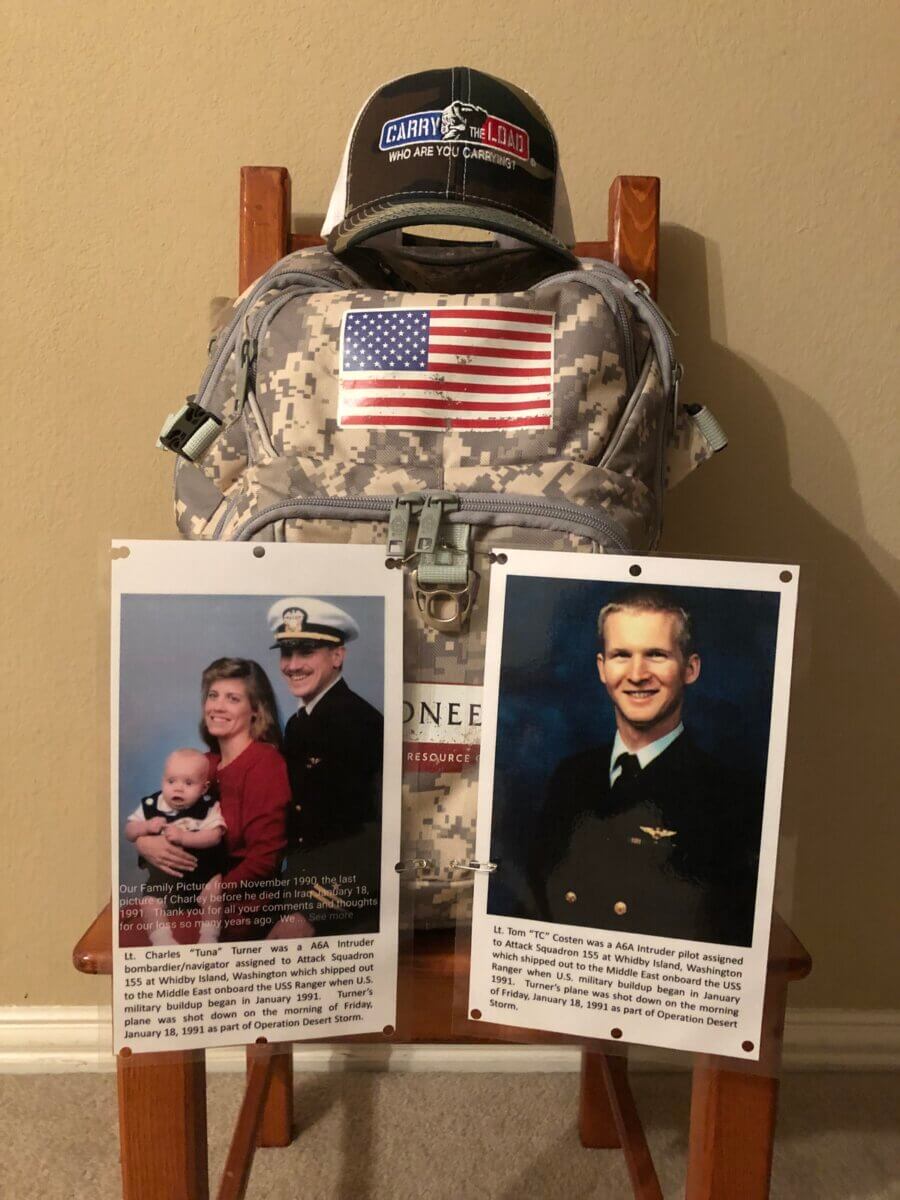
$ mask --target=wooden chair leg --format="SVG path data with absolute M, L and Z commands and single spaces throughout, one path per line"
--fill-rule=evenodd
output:
M 247 1049 L 247 1077 L 245 1090 L 217 1194 L 217 1200 L 244 1200 L 256 1149 L 260 1142 L 261 1125 L 277 1050 L 274 1045 L 251 1045 Z
M 608 1094 L 602 1062 L 603 1055 L 599 1052 L 586 1047 L 582 1049 L 581 1068 L 581 1081 L 579 1111 L 579 1134 L 582 1145 L 588 1148 L 619 1148 L 621 1144 Z
M 663 1200 L 661 1189 L 627 1077 L 628 1065 L 625 1056 L 600 1054 L 600 1060 L 610 1105 L 631 1182 L 635 1200 Z
M 579 1131 L 582 1144 L 590 1148 L 622 1148 L 636 1200 L 662 1200 L 662 1194 L 627 1078 L 627 1060 L 624 1056 L 608 1055 L 593 1049 L 583 1048 L 579 1118 Z
M 292 1043 L 286 1043 L 273 1047 L 268 1088 L 258 1131 L 257 1145 L 261 1147 L 283 1147 L 289 1145 L 293 1138 L 293 1076 Z M 252 1049 L 247 1047 L 247 1072 L 249 1077 L 253 1060 Z
M 788 978 L 787 971 L 770 969 L 767 981 L 758 1071 L 732 1071 L 715 1058 L 698 1058 L 693 1073 L 688 1162 L 685 1200 L 756 1200 L 768 1200 L 774 1142 Z
M 120 1054 L 117 1059 L 121 1162 L 124 1200 L 147 1200 L 158 1197 L 168 1200 L 209 1200 L 205 1071 L 205 1054 L 201 1051 L 141 1054 Z
M 778 1079 L 698 1065 L 693 1072 L 688 1171 L 685 1200 L 731 1200 L 739 1195 L 742 1200 L 768 1200 L 778 1092 Z

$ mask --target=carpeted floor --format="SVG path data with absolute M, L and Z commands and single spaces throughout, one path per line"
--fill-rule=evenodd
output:
M 247 1200 L 554 1200 L 601 1200 L 631 1196 L 621 1155 L 615 1151 L 584 1151 L 576 1135 L 577 1075 L 370 1073 L 357 1072 L 298 1076 L 296 1088 L 297 1141 L 288 1149 L 258 1151 Z M 795 1074 L 784 1078 L 773 1182 L 773 1200 L 893 1200 L 900 1197 L 900 1074 Z M 5 1200 L 112 1200 L 119 1197 L 114 1078 L 107 1075 L 0 1076 L 0 1196 Z M 687 1075 L 637 1074 L 633 1084 L 666 1199 L 682 1197 L 689 1097 Z M 238 1075 L 209 1077 L 210 1170 L 217 1182 L 242 1084 Z

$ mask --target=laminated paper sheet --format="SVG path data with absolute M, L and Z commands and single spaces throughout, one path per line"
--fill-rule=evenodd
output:
M 385 570 L 381 548 L 123 541 L 112 550 L 111 806 L 116 924 L 114 962 L 114 1048 L 141 1052 L 379 1032 L 395 1024 L 402 710 L 401 573 Z
M 774 883 L 798 573 L 791 565 L 507 551 L 492 569 L 483 723 L 476 859 L 487 867 L 476 875 L 469 1008 L 491 1023 L 756 1060 L 759 1046 Z

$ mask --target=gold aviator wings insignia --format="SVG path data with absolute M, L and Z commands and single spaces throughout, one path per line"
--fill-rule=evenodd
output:
M 648 835 L 655 841 L 659 841 L 660 839 L 672 837 L 676 835 L 678 831 L 655 827 L 641 826 L 640 830 Z

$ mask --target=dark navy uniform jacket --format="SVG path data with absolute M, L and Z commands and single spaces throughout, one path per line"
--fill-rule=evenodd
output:
M 511 913 L 566 924 L 745 946 L 751 945 L 764 787 L 703 753 L 684 732 L 633 780 L 621 779 L 612 790 L 609 784 L 611 746 L 599 747 L 562 760 L 551 779 L 528 868 L 534 902 L 534 911 Z
M 292 790 L 292 801 L 289 812 L 287 866 L 286 875 L 353 875 L 376 896 L 379 884 L 383 739 L 383 717 L 372 705 L 351 690 L 342 678 L 320 698 L 309 715 L 303 708 L 286 722 L 284 752 Z M 359 932 L 378 927 L 376 909 L 361 910 L 357 918 L 334 920 L 333 931 Z M 326 932 L 327 912 L 311 918 L 318 932 Z

